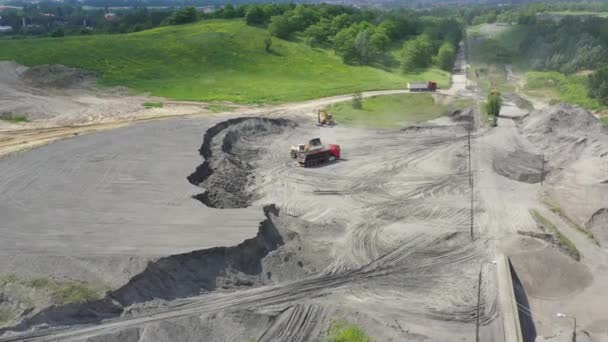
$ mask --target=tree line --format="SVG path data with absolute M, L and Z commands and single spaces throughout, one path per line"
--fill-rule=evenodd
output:
M 270 35 L 283 39 L 303 39 L 309 46 L 331 49 L 348 64 L 363 65 L 383 65 L 389 67 L 399 64 L 405 73 L 435 65 L 447 70 L 452 69 L 458 45 L 463 36 L 463 24 L 458 19 L 425 15 L 424 11 L 398 10 L 387 11 L 321 4 L 322 5 L 250 5 L 245 14 L 247 25 L 266 27 Z M 398 57 L 391 54 L 391 50 L 400 50 Z

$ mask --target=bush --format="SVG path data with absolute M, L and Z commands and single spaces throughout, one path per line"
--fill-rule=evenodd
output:
M 197 15 L 196 11 L 194 7 L 186 7 L 176 11 L 169 17 L 168 22 L 171 25 L 178 25 L 190 23 L 197 21 Z
M 51 33 L 51 37 L 64 37 L 65 35 L 65 33 L 63 29 L 61 28 L 57 28 Z
M 589 76 L 588 87 L 588 91 L 589 97 L 598 99 L 601 104 L 608 105 L 608 66 L 598 70 Z
M 267 20 L 268 19 L 262 7 L 255 5 L 254 5 L 250 7 L 245 16 L 246 21 L 247 25 L 260 25 L 264 24 Z
M 271 52 L 272 48 L 272 41 L 271 37 L 267 37 L 264 39 L 264 43 L 265 51 L 267 52 Z
M 362 94 L 359 92 L 357 92 L 353 95 L 352 106 L 355 109 L 362 109 Z
M 330 324 L 327 333 L 326 342 L 372 342 L 371 338 L 359 327 L 355 325 L 348 325 L 344 322 L 339 321 L 335 321 Z
M 493 118 L 493 125 L 496 126 L 497 121 L 497 117 L 499 116 L 502 104 L 502 100 L 500 92 L 492 90 L 488 95 L 486 106 L 486 111 L 488 115 Z

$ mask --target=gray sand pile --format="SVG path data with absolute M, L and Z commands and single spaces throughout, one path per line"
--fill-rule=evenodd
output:
M 559 167 L 563 164 L 588 155 L 603 158 L 608 157 L 608 129 L 588 111 L 578 106 L 562 104 L 537 111 L 524 117 L 519 123 L 520 132 L 533 143 L 549 157 L 549 163 L 555 167 Z
M 543 153 L 546 161 L 545 169 L 548 173 L 545 178 L 550 186 L 546 189 L 550 195 L 575 222 L 581 225 L 589 220 L 596 211 L 606 206 L 608 202 L 608 138 L 608 129 L 596 118 L 589 112 L 581 107 L 563 104 L 532 112 L 523 118 L 518 124 L 519 132 L 533 144 L 536 150 Z
M 496 154 L 493 161 L 493 167 L 494 171 L 508 178 L 519 181 L 529 183 L 537 183 L 541 181 L 542 177 L 542 156 L 540 155 L 530 153 L 519 149 L 518 151 L 502 152 Z
M 73 88 L 90 87 L 96 84 L 95 74 L 80 69 L 67 67 L 62 65 L 42 65 L 29 68 L 19 76 L 29 85 L 44 88 Z
M 30 68 L 8 61 L 0 61 L 0 115 L 15 117 L 25 117 L 31 121 L 45 121 L 38 124 L 70 124 L 117 119 L 126 119 L 146 113 L 146 109 L 141 104 L 147 101 L 155 101 L 146 96 L 133 96 L 128 94 L 123 87 L 97 89 L 95 75 L 85 71 L 60 65 L 48 65 Z M 13 129 L 19 129 L 1 121 L 0 130 Z
M 256 161 L 265 144 L 259 140 L 269 136 L 279 134 L 287 127 L 295 127 L 295 123 L 282 119 L 250 118 L 237 118 L 222 122 L 207 130 L 203 139 L 203 144 L 199 151 L 205 160 L 188 178 L 191 184 L 202 187 L 206 191 L 194 197 L 207 206 L 215 208 L 241 208 L 249 206 L 254 199 L 254 193 L 248 191 L 247 187 L 252 184 L 254 175 L 252 162 Z
M 601 208 L 594 213 L 586 224 L 586 227 L 591 230 L 594 234 L 600 241 L 601 244 L 604 245 L 608 244 L 608 208 Z

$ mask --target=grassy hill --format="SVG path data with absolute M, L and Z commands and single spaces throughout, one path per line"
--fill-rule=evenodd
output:
M 277 102 L 302 100 L 357 91 L 396 88 L 404 88 L 407 81 L 434 79 L 446 87 L 448 80 L 447 73 L 434 69 L 415 75 L 408 75 L 367 67 L 346 66 L 332 51 L 312 48 L 301 42 L 291 42 L 273 38 L 272 52 L 265 52 L 263 40 L 269 35 L 266 30 L 248 26 L 242 20 L 210 20 L 188 25 L 164 27 L 141 32 L 121 35 L 76 36 L 61 38 L 43 38 L 0 41 L 0 60 L 12 60 L 29 66 L 43 64 L 59 64 L 91 70 L 97 72 L 101 85 L 123 85 L 159 96 L 183 100 L 223 100 L 239 102 Z

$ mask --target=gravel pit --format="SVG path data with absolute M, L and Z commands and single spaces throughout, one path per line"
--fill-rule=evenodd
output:
M 294 128 L 296 123 L 283 119 L 251 118 L 237 118 L 221 122 L 211 128 L 205 133 L 202 146 L 198 151 L 205 160 L 187 179 L 191 183 L 205 189 L 203 193 L 193 196 L 198 200 L 211 208 L 243 208 L 249 206 L 255 198 L 255 194 L 247 190 L 253 181 L 253 163 L 257 158 L 264 146 L 254 142 L 269 136 L 278 134 L 288 127 Z

